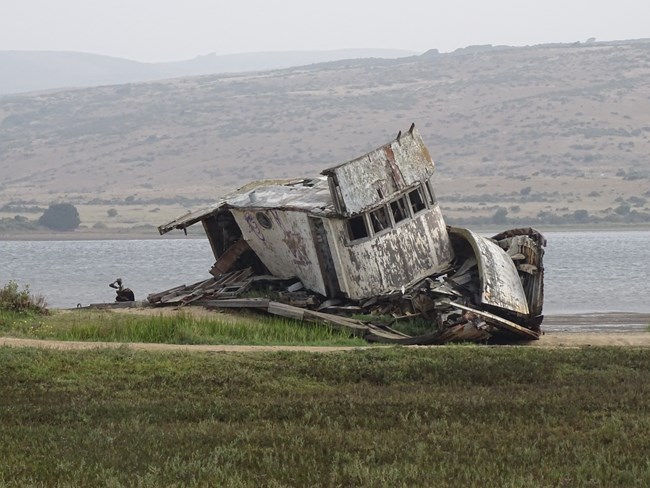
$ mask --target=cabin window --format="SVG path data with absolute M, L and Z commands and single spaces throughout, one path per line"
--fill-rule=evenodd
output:
M 414 215 L 426 208 L 426 204 L 425 204 L 421 188 L 418 187 L 410 192 L 408 194 L 411 207 L 413 215 Z
M 365 216 L 364 214 L 354 217 L 347 220 L 347 226 L 349 238 L 352 241 L 368 237 L 369 233 L 368 228 L 366 224 Z
M 429 181 L 425 181 L 425 187 L 427 198 L 430 204 L 433 205 L 435 202 L 435 194 Z
M 267 229 L 271 229 L 272 227 L 272 222 L 266 214 L 262 212 L 257 212 L 256 214 L 256 218 L 258 222 L 263 228 Z
M 382 207 L 370 213 L 370 218 L 374 232 L 378 233 L 382 231 L 391 227 L 391 224 L 387 209 L 386 207 Z
M 395 201 L 391 202 L 390 206 L 393 217 L 395 224 L 405 219 L 409 216 L 407 203 L 406 201 L 406 197 L 403 197 Z

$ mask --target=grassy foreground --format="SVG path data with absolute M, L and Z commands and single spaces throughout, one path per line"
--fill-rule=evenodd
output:
M 425 486 L 448 487 L 468 486 L 511 487 L 650 486 L 650 351 L 645 349 L 601 348 L 561 350 L 454 346 L 425 349 L 392 348 L 316 355 L 304 353 L 207 354 L 134 352 L 126 349 L 95 351 L 60 351 L 0 348 L 0 486 Z
M 328 327 L 303 323 L 289 319 L 259 315 L 226 316 L 216 313 L 200 317 L 181 311 L 173 315 L 141 315 L 103 310 L 54 311 L 47 315 L 14 312 L 0 310 L 0 334 L 7 336 L 78 341 L 137 342 L 183 344 L 299 345 L 343 345 L 350 346 L 367 344 L 364 340 L 350 337 L 349 332 L 334 330 Z

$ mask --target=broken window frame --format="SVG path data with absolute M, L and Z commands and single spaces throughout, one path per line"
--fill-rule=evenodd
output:
M 406 191 L 398 197 L 376 208 L 346 219 L 346 225 L 348 244 L 355 244 L 386 233 L 395 227 L 411 220 L 416 216 L 435 205 L 435 197 L 429 181 L 425 182 Z M 356 229 L 352 227 L 355 222 L 357 226 L 363 222 L 363 229 L 356 227 Z M 385 224 L 381 222 L 380 213 L 384 213 Z M 417 195 L 419 201 L 413 202 L 413 195 Z M 395 214 L 403 216 L 397 219 Z
M 423 190 L 421 184 L 407 193 L 409 203 L 411 208 L 411 213 L 413 217 L 424 211 L 428 209 L 427 203 L 426 203 Z M 414 201 L 413 195 L 417 196 L 417 201 Z
M 430 180 L 424 181 L 424 185 L 427 203 L 429 204 L 429 207 L 433 207 L 436 203 L 436 197 Z
M 369 212 L 369 217 L 374 235 L 378 235 L 386 232 L 392 229 L 392 222 L 390 216 L 390 212 L 387 206 L 384 205 L 374 210 Z M 383 213 L 383 217 L 379 214 Z
M 370 228 L 366 214 L 363 213 L 349 218 L 345 220 L 346 225 L 347 235 L 349 243 L 355 243 L 371 238 Z M 363 229 L 360 228 L 362 224 Z M 365 235 L 361 235 L 364 233 L 365 231 Z
M 407 195 L 401 195 L 400 197 L 390 202 L 389 204 L 391 220 L 393 221 L 393 225 L 397 225 L 405 221 L 409 220 L 412 216 L 410 213 L 410 206 L 407 200 Z M 401 218 L 397 219 L 397 215 L 401 215 Z

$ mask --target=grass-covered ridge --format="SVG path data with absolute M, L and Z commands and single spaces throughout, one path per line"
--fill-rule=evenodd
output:
M 182 311 L 173 315 L 124 313 L 107 310 L 54 311 L 50 316 L 0 313 L 0 334 L 20 337 L 80 341 L 135 342 L 186 344 L 234 344 L 257 345 L 368 345 L 363 339 L 351 338 L 348 331 L 337 331 L 325 326 L 303 323 L 286 318 L 243 314 L 236 316 L 215 313 L 198 316 Z
M 457 346 L 426 349 L 396 348 L 316 355 L 304 353 L 210 354 L 147 353 L 125 350 L 69 352 L 0 348 L 0 439 L 0 486 L 284 486 L 536 486 L 650 486 L 650 462 L 647 457 L 650 435 L 650 351 L 643 349 L 604 348 L 561 350 Z

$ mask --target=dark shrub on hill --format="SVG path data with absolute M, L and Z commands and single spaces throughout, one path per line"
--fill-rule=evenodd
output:
M 74 205 L 67 203 L 59 203 L 57 204 L 51 204 L 39 219 L 38 223 L 52 230 L 61 231 L 71 231 L 79 227 L 80 223 L 80 218 L 77 210 Z

